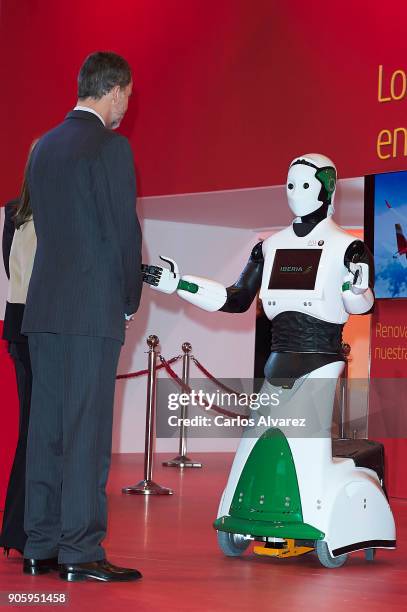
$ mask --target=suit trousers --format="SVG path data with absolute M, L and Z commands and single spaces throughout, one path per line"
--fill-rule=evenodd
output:
M 0 541 L 0 546 L 7 548 L 12 548 L 23 551 L 26 540 L 26 535 L 24 531 L 25 476 L 26 468 L 26 451 L 31 397 L 32 377 L 28 342 L 9 342 L 9 353 L 13 360 L 15 370 L 19 402 L 19 432 L 17 445 L 8 485 Z
M 105 489 L 110 466 L 114 393 L 117 365 L 121 347 L 120 341 L 108 338 L 44 333 L 29 333 L 29 342 L 33 379 L 31 410 L 27 450 L 25 528 L 28 537 L 24 551 L 24 557 L 40 559 L 57 556 L 60 563 L 76 563 L 102 560 L 106 556 L 101 544 L 105 536 L 107 525 L 107 503 Z

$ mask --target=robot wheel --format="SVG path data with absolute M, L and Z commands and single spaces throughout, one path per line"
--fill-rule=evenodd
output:
M 235 557 L 243 554 L 248 547 L 251 541 L 250 539 L 245 537 L 244 535 L 219 531 L 217 532 L 218 544 L 223 553 L 227 556 Z
M 376 553 L 376 549 L 372 548 L 367 548 L 369 549 L 364 549 L 364 552 L 366 561 L 374 561 Z
M 346 561 L 349 555 L 344 554 L 337 557 L 333 557 L 330 552 L 328 548 L 327 542 L 321 540 L 315 541 L 315 550 L 318 558 L 320 562 L 324 567 L 329 568 L 337 568 L 342 566 Z

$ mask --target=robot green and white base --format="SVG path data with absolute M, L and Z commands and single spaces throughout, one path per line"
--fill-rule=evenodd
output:
M 288 203 L 295 217 L 292 224 L 255 246 L 247 265 L 236 283 L 227 288 L 215 281 L 190 275 L 180 276 L 177 264 L 167 257 L 161 257 L 171 267 L 143 266 L 144 280 L 157 290 L 178 295 L 193 304 L 208 311 L 243 312 L 248 309 L 259 289 L 265 313 L 272 322 L 272 340 L 271 353 L 266 365 L 263 391 L 280 393 L 280 408 L 311 418 L 315 427 L 305 436 L 280 428 L 246 430 L 239 445 L 214 524 L 220 548 L 227 556 L 240 556 L 254 540 L 255 552 L 262 555 L 287 557 L 315 551 L 321 564 L 329 568 L 342 566 L 350 552 L 364 549 L 366 560 L 373 560 L 376 548 L 396 548 L 394 519 L 377 473 L 367 467 L 356 466 L 352 458 L 333 458 L 330 432 L 336 383 L 344 368 L 344 358 L 341 350 L 342 330 L 350 314 L 364 314 L 371 310 L 375 299 L 368 281 L 373 269 L 370 254 L 363 242 L 356 240 L 332 221 L 334 195 L 336 187 L 336 168 L 330 159 L 320 154 L 307 154 L 293 160 L 289 168 L 287 184 Z

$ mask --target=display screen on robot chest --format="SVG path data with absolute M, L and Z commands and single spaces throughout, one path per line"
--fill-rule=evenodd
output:
M 322 251 L 322 249 L 277 249 L 275 255 L 268 288 L 277 290 L 313 290 L 315 287 L 316 278 Z

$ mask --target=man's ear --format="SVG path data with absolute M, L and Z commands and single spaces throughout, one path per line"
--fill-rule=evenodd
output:
M 120 87 L 118 84 L 111 89 L 109 93 L 113 102 L 116 103 L 118 102 L 119 98 L 120 91 Z

